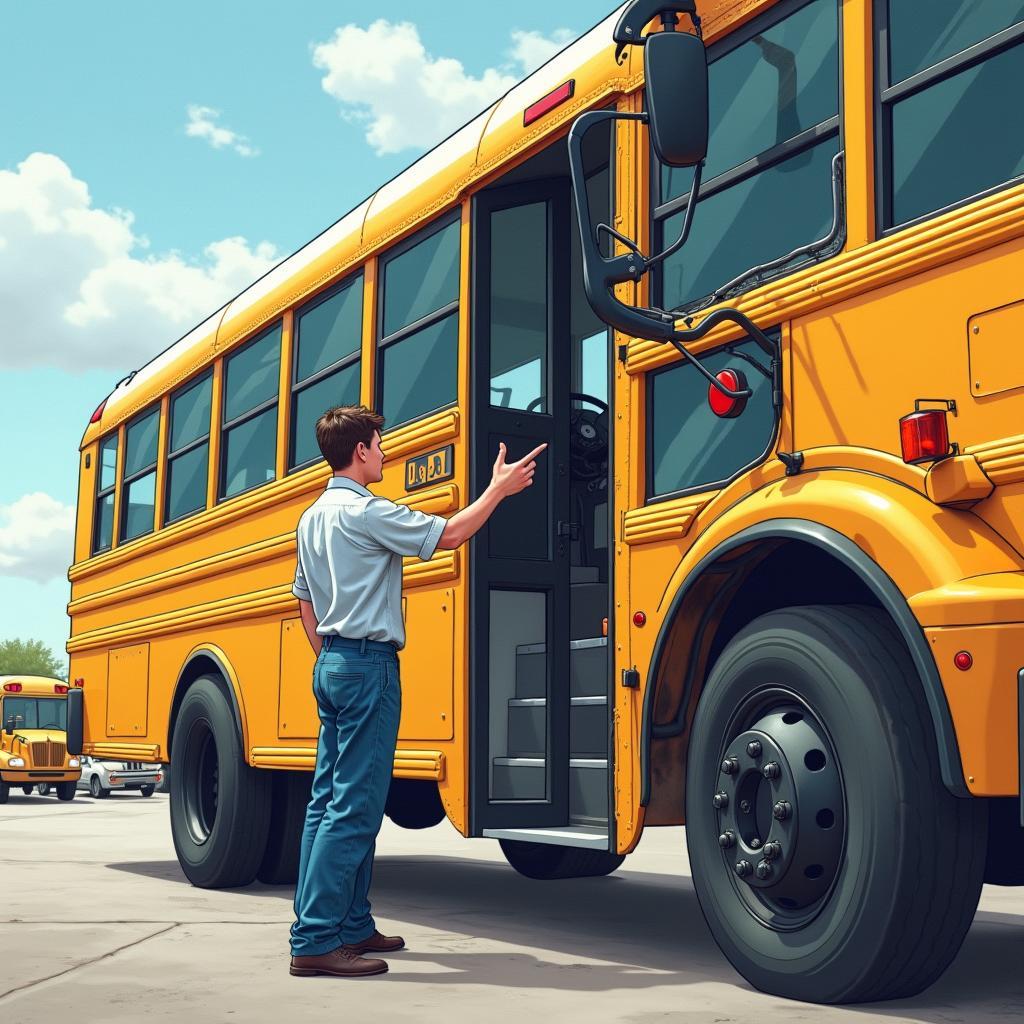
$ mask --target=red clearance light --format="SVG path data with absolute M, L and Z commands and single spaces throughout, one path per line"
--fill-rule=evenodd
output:
M 575 80 L 570 79 L 525 109 L 523 117 L 523 126 L 526 127 L 569 99 L 574 95 Z
M 104 399 L 95 410 L 90 419 L 90 424 L 94 424 L 100 421 L 106 404 L 107 399 L 105 397 Z
M 5 683 L 4 686 L 4 692 L 22 692 L 22 683 Z
M 900 436 L 903 461 L 909 464 L 917 464 L 939 460 L 950 454 L 950 446 L 946 410 L 922 410 L 906 415 L 899 420 Z
M 54 687 L 54 692 L 58 694 L 66 694 L 68 691 L 68 686 L 64 684 L 56 684 Z
M 72 686 L 80 688 L 84 687 L 85 681 L 83 677 L 79 677 L 74 680 Z
M 973 658 L 969 651 L 961 650 L 954 657 L 954 663 L 957 668 L 962 671 L 967 671 L 973 666 Z
M 640 627 L 644 626 L 647 620 L 644 611 L 636 611 L 633 616 L 633 622 L 635 626 Z
M 721 392 L 717 387 L 709 384 L 708 397 L 709 406 L 714 414 L 721 418 L 736 418 L 743 412 L 747 403 L 747 397 L 731 398 Z M 728 368 L 716 374 L 716 379 L 731 391 L 742 391 L 747 389 L 746 377 L 742 371 L 736 369 Z

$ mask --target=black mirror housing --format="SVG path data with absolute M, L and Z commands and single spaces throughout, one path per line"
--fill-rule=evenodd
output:
M 72 755 L 81 754 L 83 745 L 84 729 L 84 708 L 83 704 L 84 694 L 80 688 L 69 688 L 67 694 L 67 713 L 66 746 L 67 752 Z
M 699 164 L 706 158 L 709 134 L 707 55 L 703 42 L 695 35 L 673 31 L 653 34 L 647 37 L 645 45 L 645 70 L 648 112 L 652 143 L 659 161 L 670 167 L 691 167 Z

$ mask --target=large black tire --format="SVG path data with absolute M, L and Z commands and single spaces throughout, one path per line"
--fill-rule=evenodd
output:
M 75 781 L 70 781 L 66 782 L 57 782 L 56 789 L 58 800 L 63 801 L 70 801 L 75 798 L 77 786 Z
M 22 790 L 25 795 L 32 795 L 34 787 L 33 785 L 22 785 Z
M 385 814 L 396 824 L 403 828 L 418 830 L 435 826 L 445 819 L 446 815 L 437 784 L 432 781 L 426 781 L 392 778 L 385 807 Z
M 37 787 L 37 791 L 39 795 L 44 796 L 49 795 L 52 790 L 51 784 L 47 783 L 40 783 Z
M 213 677 L 200 677 L 191 684 L 181 703 L 173 734 L 171 771 L 174 777 L 169 801 L 172 837 L 180 865 L 192 884 L 204 888 L 226 888 L 248 885 L 254 880 L 266 848 L 270 814 L 270 773 L 250 767 L 245 761 L 232 711 L 218 682 Z
M 695 887 L 704 916 L 717 942 L 736 969 L 761 991 L 821 1004 L 870 1001 L 915 995 L 938 978 L 954 958 L 974 917 L 985 864 L 987 808 L 985 801 L 954 798 L 941 782 L 935 737 L 917 673 L 891 621 L 875 609 L 847 606 L 787 608 L 758 617 L 729 642 L 711 671 L 697 709 L 688 752 L 686 795 L 687 842 Z
M 301 836 L 311 792 L 312 772 L 282 771 L 272 772 L 272 800 L 269 832 L 265 852 L 257 873 L 258 880 L 269 885 L 290 885 L 296 882 L 298 874 Z
M 499 839 L 500 847 L 510 865 L 521 874 L 534 880 L 546 880 L 602 876 L 612 873 L 626 857 L 604 851 L 515 840 Z
M 146 798 L 151 797 L 155 791 L 155 785 L 145 785 L 140 788 L 141 795 Z
M 89 787 L 90 795 L 96 799 L 104 799 L 108 798 L 110 794 L 110 790 L 103 788 L 97 775 L 91 775 L 89 783 Z
M 0 804 L 6 804 L 8 801 L 10 789 L 10 784 L 5 782 L 0 782 Z

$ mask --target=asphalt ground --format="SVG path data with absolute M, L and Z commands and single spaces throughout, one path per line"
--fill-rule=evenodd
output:
M 689 880 L 683 828 L 650 829 L 619 871 L 605 878 L 542 883 L 524 879 L 507 866 L 495 841 L 462 839 L 447 822 L 421 832 L 403 831 L 386 820 L 380 835 L 371 897 L 381 931 L 406 937 L 407 950 L 391 955 L 389 974 L 367 979 L 293 978 L 287 972 L 292 890 L 256 884 L 245 890 L 207 891 L 190 886 L 176 862 L 169 830 L 167 796 L 123 793 L 98 802 L 81 793 L 70 803 L 13 792 L 0 814 L 0 1021 L 21 1024 L 202 1022 L 446 1022 L 523 1023 L 532 1020 L 651 1022 L 896 1021 L 960 1022 L 1019 1021 L 1024 1013 L 1024 890 L 986 887 L 975 922 L 956 961 L 940 981 L 915 999 L 853 1007 L 821 1007 L 781 1000 L 755 991 L 731 968 L 710 937 Z

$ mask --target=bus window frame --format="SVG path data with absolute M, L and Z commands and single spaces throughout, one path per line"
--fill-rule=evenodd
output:
M 845 152 L 844 101 L 844 25 L 842 0 L 834 0 L 837 10 L 837 53 L 838 73 L 837 114 L 785 141 L 744 161 L 701 183 L 698 195 L 698 205 L 730 187 L 767 170 L 833 136 L 838 139 L 838 152 Z M 707 47 L 708 67 L 761 33 L 775 26 L 816 0 L 781 0 L 769 9 Z M 686 209 L 692 190 L 661 204 L 661 166 L 649 139 L 649 236 L 658 252 L 665 244 L 662 227 L 667 220 Z M 839 253 L 819 256 L 810 261 L 798 261 L 765 275 L 759 285 L 831 259 Z M 654 305 L 663 308 L 664 263 L 652 271 L 650 288 Z M 708 295 L 692 297 L 671 311 L 684 313 L 690 308 L 702 306 Z M 644 110 L 648 106 L 644 90 Z
M 214 410 L 213 395 L 213 366 L 209 365 L 201 372 L 172 391 L 168 392 L 167 450 L 163 461 L 164 487 L 162 517 L 162 528 L 181 522 L 193 516 L 201 514 L 209 508 L 208 498 L 204 498 L 204 502 L 201 507 L 173 518 L 169 517 L 171 465 L 174 460 L 189 453 L 204 443 L 210 445 L 212 439 Z M 174 400 L 191 388 L 200 385 L 206 377 L 210 382 L 211 394 L 210 398 L 211 416 L 206 434 L 195 439 L 175 451 L 171 452 Z M 208 448 L 207 457 L 207 475 L 210 471 L 210 452 Z M 204 492 L 208 494 L 208 480 Z
M 350 366 L 361 363 L 363 331 L 366 318 L 365 267 L 361 265 L 301 305 L 294 307 L 293 311 L 288 393 L 289 408 L 286 475 L 308 467 L 322 460 L 323 456 L 319 455 L 300 463 L 295 461 L 296 434 L 295 429 L 295 413 L 299 395 L 325 378 Z M 357 344 L 354 351 L 299 382 L 295 380 L 299 357 L 300 323 L 302 316 L 349 288 L 357 286 L 361 289 L 360 304 L 361 313 Z
M 920 216 L 897 224 L 893 223 L 893 181 L 892 158 L 893 152 L 892 109 L 898 101 L 921 92 L 1024 42 L 1024 22 L 1018 22 L 894 84 L 890 80 L 889 23 L 889 0 L 873 0 L 874 83 L 873 88 L 876 189 L 875 212 L 877 238 L 882 238 L 956 210 L 1024 182 L 1023 174 Z M 1020 54 L 1024 58 L 1024 44 Z
M 121 427 L 119 425 L 98 440 L 96 456 L 97 465 L 96 480 L 96 491 L 93 498 L 93 516 L 91 533 L 90 558 L 113 550 L 117 545 L 117 532 L 118 476 L 119 462 L 121 454 Z M 100 520 L 98 513 L 99 502 L 108 496 L 112 496 L 111 523 L 111 543 L 101 548 L 97 546 L 97 536 Z M 102 480 L 102 458 L 103 444 L 111 438 L 115 438 L 114 453 L 114 475 L 113 482 L 109 487 L 101 489 L 100 484 Z
M 155 402 L 123 424 L 123 442 L 124 452 L 119 463 L 121 478 L 118 482 L 119 498 L 117 513 L 117 545 L 120 546 L 140 540 L 157 532 L 157 522 L 160 511 L 157 490 L 161 459 L 160 444 L 159 440 L 162 416 L 161 401 L 159 397 Z M 127 490 L 130 485 L 150 473 L 154 472 L 154 516 L 153 523 L 149 529 L 131 538 L 126 538 L 124 534 L 128 513 Z M 157 430 L 157 438 L 156 453 L 154 462 L 128 476 L 124 472 L 127 456 L 128 433 L 131 428 L 154 413 L 156 414 Z
M 782 402 L 776 402 L 773 408 L 774 414 L 773 423 L 765 447 L 761 453 L 726 477 L 659 494 L 652 494 L 654 477 L 653 412 L 653 400 L 654 380 L 657 375 L 686 365 L 681 358 L 667 364 L 645 372 L 644 389 L 644 474 L 644 507 L 689 496 L 721 490 L 766 460 L 777 445 L 781 430 Z M 701 353 L 701 358 L 705 359 L 750 341 L 750 338 L 741 338 Z M 775 341 L 781 351 L 783 339 L 781 323 L 763 329 Z M 722 429 L 727 429 L 732 420 L 725 419 L 721 420 Z M 738 361 L 742 364 L 743 360 L 737 356 Z M 753 374 L 759 371 L 747 370 Z
M 227 402 L 227 367 L 230 360 L 247 348 L 255 345 L 276 330 L 280 331 L 281 337 L 278 344 L 278 383 L 280 378 L 281 347 L 284 337 L 284 316 L 282 315 L 263 327 L 254 335 L 225 354 L 221 360 L 222 373 L 221 396 L 217 414 L 221 421 L 218 431 L 218 459 L 216 492 L 218 505 L 228 502 L 277 481 L 277 455 L 281 425 L 280 402 L 281 396 L 279 382 L 272 397 L 228 422 L 223 420 Z M 274 475 L 272 479 L 253 484 L 228 496 L 223 493 L 227 453 L 226 438 L 229 431 L 271 408 L 277 407 L 277 420 L 275 432 L 274 463 Z
M 375 333 L 373 379 L 374 409 L 383 413 L 383 379 L 381 354 L 386 348 L 403 341 L 412 335 L 441 321 L 456 312 L 461 320 L 457 324 L 457 346 L 461 346 L 462 288 L 462 271 L 465 259 L 469 258 L 460 227 L 459 250 L 459 281 L 456 299 L 387 336 L 383 336 L 386 295 L 386 268 L 391 261 L 407 252 L 432 235 L 454 224 L 461 224 L 463 206 L 462 202 L 378 256 L 376 278 L 377 290 L 374 326 Z M 445 409 L 459 406 L 458 387 L 456 382 L 456 397 L 450 401 L 397 424 L 385 427 L 385 433 L 425 419 Z

